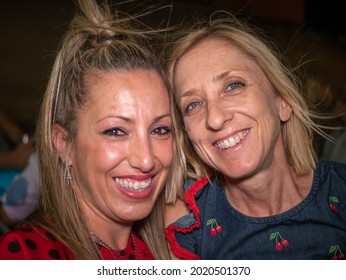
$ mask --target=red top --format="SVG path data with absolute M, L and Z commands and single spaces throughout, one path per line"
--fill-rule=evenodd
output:
M 47 229 L 40 227 L 33 227 L 26 225 L 22 226 L 4 234 L 5 235 L 0 236 L 0 260 L 73 260 L 74 257 L 69 249 L 65 244 L 57 240 Z M 112 252 L 102 246 L 99 247 L 100 252 L 104 260 L 122 259 L 127 260 L 136 259 L 136 253 L 133 247 L 131 236 L 124 250 L 112 251 Z M 134 234 L 135 244 L 137 248 L 137 259 L 148 260 L 153 260 L 154 258 L 148 247 Z

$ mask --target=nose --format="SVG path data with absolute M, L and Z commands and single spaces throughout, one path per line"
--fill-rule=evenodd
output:
M 228 120 L 230 120 L 232 117 L 231 113 L 226 110 L 225 106 L 223 106 L 222 100 L 214 100 L 212 101 L 208 101 L 206 113 L 206 124 L 209 129 L 214 130 L 220 130 Z
M 145 173 L 147 173 L 151 171 L 154 167 L 154 157 L 152 145 L 147 137 L 143 137 L 142 139 L 136 139 L 136 141 L 133 141 L 132 146 L 131 153 L 129 156 L 129 160 L 130 164 L 133 168 L 138 169 Z

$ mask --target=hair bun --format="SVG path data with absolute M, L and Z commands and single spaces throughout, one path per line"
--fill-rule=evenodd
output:
M 129 37 L 125 34 L 120 32 L 115 32 L 111 30 L 101 30 L 103 31 L 99 32 L 95 35 L 94 34 L 89 36 L 88 38 L 89 46 L 92 48 L 96 48 L 112 44 L 115 41 L 122 41 L 128 38 Z

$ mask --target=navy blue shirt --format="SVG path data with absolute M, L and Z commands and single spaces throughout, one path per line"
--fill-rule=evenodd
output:
M 346 252 L 346 164 L 328 161 L 319 161 L 314 172 L 313 184 L 310 191 L 306 198 L 300 203 L 286 212 L 277 215 L 266 217 L 250 217 L 242 214 L 232 207 L 226 197 L 224 189 L 220 187 L 216 181 L 212 179 L 203 178 L 197 181 L 188 181 L 185 185 L 186 190 L 185 199 L 187 204 L 192 212 L 188 215 L 181 218 L 167 228 L 166 232 L 172 251 L 178 256 L 184 259 L 232 259 L 239 260 L 244 259 L 248 260 L 303 259 L 309 260 L 326 259 L 344 259 Z

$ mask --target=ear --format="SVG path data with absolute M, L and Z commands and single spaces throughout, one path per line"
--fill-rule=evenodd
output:
M 71 164 L 70 160 L 71 161 L 68 155 L 68 149 L 67 136 L 67 132 L 65 128 L 58 124 L 57 124 L 53 126 L 53 131 L 52 135 L 53 139 L 52 138 L 55 147 L 61 160 L 67 163 L 67 165 L 70 165 Z
M 279 110 L 280 120 L 283 122 L 285 122 L 289 120 L 292 114 L 292 108 L 290 104 L 285 100 L 281 97 L 280 96 L 279 103 Z

